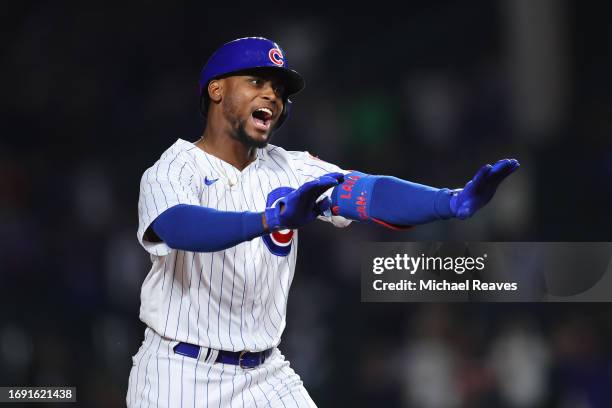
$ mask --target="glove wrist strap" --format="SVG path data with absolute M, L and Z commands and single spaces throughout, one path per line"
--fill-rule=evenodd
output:
M 434 205 L 434 210 L 436 214 L 439 219 L 448 219 L 456 216 L 456 208 L 453 208 L 454 202 L 454 198 L 457 194 L 457 190 L 451 190 L 447 188 L 441 188 L 436 194 Z
M 280 209 L 277 205 L 276 207 L 269 207 L 265 209 L 265 215 L 267 224 L 270 231 L 280 230 L 285 228 L 281 223 L 280 216 Z

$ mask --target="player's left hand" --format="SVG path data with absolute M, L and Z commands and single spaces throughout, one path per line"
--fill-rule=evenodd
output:
M 487 164 L 480 168 L 472 180 L 467 183 L 463 189 L 456 190 L 451 198 L 450 204 L 452 213 L 458 218 L 463 219 L 471 217 L 474 213 L 485 205 L 490 201 L 501 182 L 521 165 L 516 159 L 504 159 L 496 162 L 493 166 Z

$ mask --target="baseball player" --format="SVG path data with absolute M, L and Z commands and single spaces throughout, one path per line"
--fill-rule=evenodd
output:
M 202 137 L 194 143 L 179 139 L 161 155 L 158 161 L 144 172 L 140 183 L 138 240 L 151 256 L 152 266 L 141 289 L 140 319 L 147 325 L 142 345 L 133 358 L 126 400 L 128 407 L 315 407 L 302 382 L 277 347 L 285 325 L 287 300 L 296 263 L 299 228 L 318 218 L 344 228 L 353 220 L 400 229 L 441 219 L 470 217 L 490 200 L 500 182 L 520 166 L 516 160 L 505 159 L 482 167 L 463 189 L 435 188 L 395 178 L 345 170 L 303 152 L 287 150 L 269 143 L 272 135 L 290 115 L 291 97 L 305 86 L 301 75 L 288 68 L 285 54 L 277 44 L 262 37 L 239 38 L 220 47 L 205 64 L 200 79 L 201 108 L 207 122 Z

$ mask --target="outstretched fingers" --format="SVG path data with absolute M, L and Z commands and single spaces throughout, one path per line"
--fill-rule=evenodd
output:
M 320 177 L 330 177 L 335 179 L 336 181 L 337 179 L 338 184 L 342 183 L 344 180 L 344 174 L 343 174 L 339 172 L 332 172 L 330 173 L 324 174 L 324 175 Z
M 313 198 L 317 198 L 326 191 L 330 188 L 335 186 L 340 183 L 337 178 L 327 176 L 323 176 L 318 179 L 317 185 L 312 189 L 310 194 Z
M 328 189 L 337 185 L 343 182 L 344 177 L 342 173 L 328 173 L 316 179 L 304 184 L 300 188 L 302 197 L 307 200 L 315 200 Z
M 488 174 L 487 179 L 495 182 L 500 183 L 505 178 L 513 172 L 520 166 L 519 162 L 515 159 L 503 159 L 495 163 Z

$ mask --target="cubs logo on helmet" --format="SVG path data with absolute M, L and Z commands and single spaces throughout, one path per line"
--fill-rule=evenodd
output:
M 263 236 L 262 238 L 266 246 L 270 251 L 273 254 L 277 256 L 287 256 L 290 252 L 294 234 L 294 231 L 290 229 L 282 230 L 275 231 L 268 235 Z M 289 187 L 280 187 L 275 189 L 269 193 L 267 198 L 266 207 L 272 207 L 283 197 L 284 197 L 296 189 Z
M 269 51 L 268 55 L 270 59 L 275 65 L 282 66 L 284 65 L 284 58 L 281 51 L 277 48 L 273 48 Z

